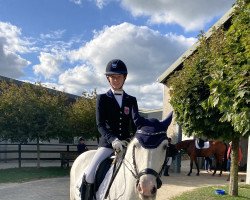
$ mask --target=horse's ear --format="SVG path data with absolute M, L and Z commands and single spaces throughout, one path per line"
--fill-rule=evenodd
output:
M 166 131 L 168 127 L 171 123 L 173 114 L 173 111 L 171 111 L 164 120 L 161 121 L 162 125 L 166 128 Z

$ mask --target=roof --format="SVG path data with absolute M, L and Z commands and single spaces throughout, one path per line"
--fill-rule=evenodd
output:
M 160 77 L 158 77 L 157 81 L 161 83 L 165 83 L 170 76 L 170 75 L 174 73 L 174 71 L 181 69 L 183 65 L 183 62 L 194 53 L 200 44 L 200 42 L 198 41 L 193 45 L 185 52 L 169 67 L 167 69 Z M 219 28 L 231 19 L 233 13 L 235 8 L 235 6 L 232 7 L 232 8 L 225 13 L 225 15 L 220 18 L 205 34 L 205 37 L 208 38 L 212 35 L 214 28 L 217 30 Z
M 152 113 L 157 112 L 161 112 L 164 110 L 161 108 L 159 109 L 140 109 L 139 112 L 144 113 Z
M 69 99 L 70 102 L 72 102 L 76 100 L 76 99 L 80 97 L 80 96 L 75 95 L 64 92 L 63 92 L 56 90 L 44 87 L 45 88 L 49 91 L 55 94 L 62 93 L 66 95 Z M 25 82 L 10 78 L 6 77 L 0 75 L 0 81 L 6 81 L 8 83 L 12 82 L 17 85 L 20 86 L 25 83 Z M 36 86 L 35 84 L 29 83 L 30 84 Z

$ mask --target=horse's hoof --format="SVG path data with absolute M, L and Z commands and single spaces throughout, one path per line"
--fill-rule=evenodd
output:
M 196 176 L 199 176 L 199 174 L 196 174 Z
M 187 174 L 187 176 L 190 176 L 190 174 Z

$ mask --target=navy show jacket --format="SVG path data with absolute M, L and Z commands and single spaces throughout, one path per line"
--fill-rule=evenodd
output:
M 124 140 L 132 138 L 136 130 L 132 117 L 132 108 L 136 112 L 138 112 L 138 107 L 136 98 L 127 94 L 127 93 L 123 92 L 122 104 L 121 109 L 115 98 L 113 93 L 110 89 L 107 93 L 103 94 L 97 95 L 96 110 L 96 119 L 98 131 L 100 132 L 101 136 L 99 143 L 99 147 L 105 147 L 112 148 L 112 142 L 117 138 L 121 140 Z M 131 127 L 132 129 L 132 135 L 131 132 Z

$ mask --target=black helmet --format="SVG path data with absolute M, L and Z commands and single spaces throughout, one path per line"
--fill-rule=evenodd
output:
M 120 74 L 127 75 L 127 73 L 128 75 L 127 68 L 124 62 L 118 59 L 114 59 L 112 60 L 108 63 L 106 67 L 106 71 L 105 75 Z

